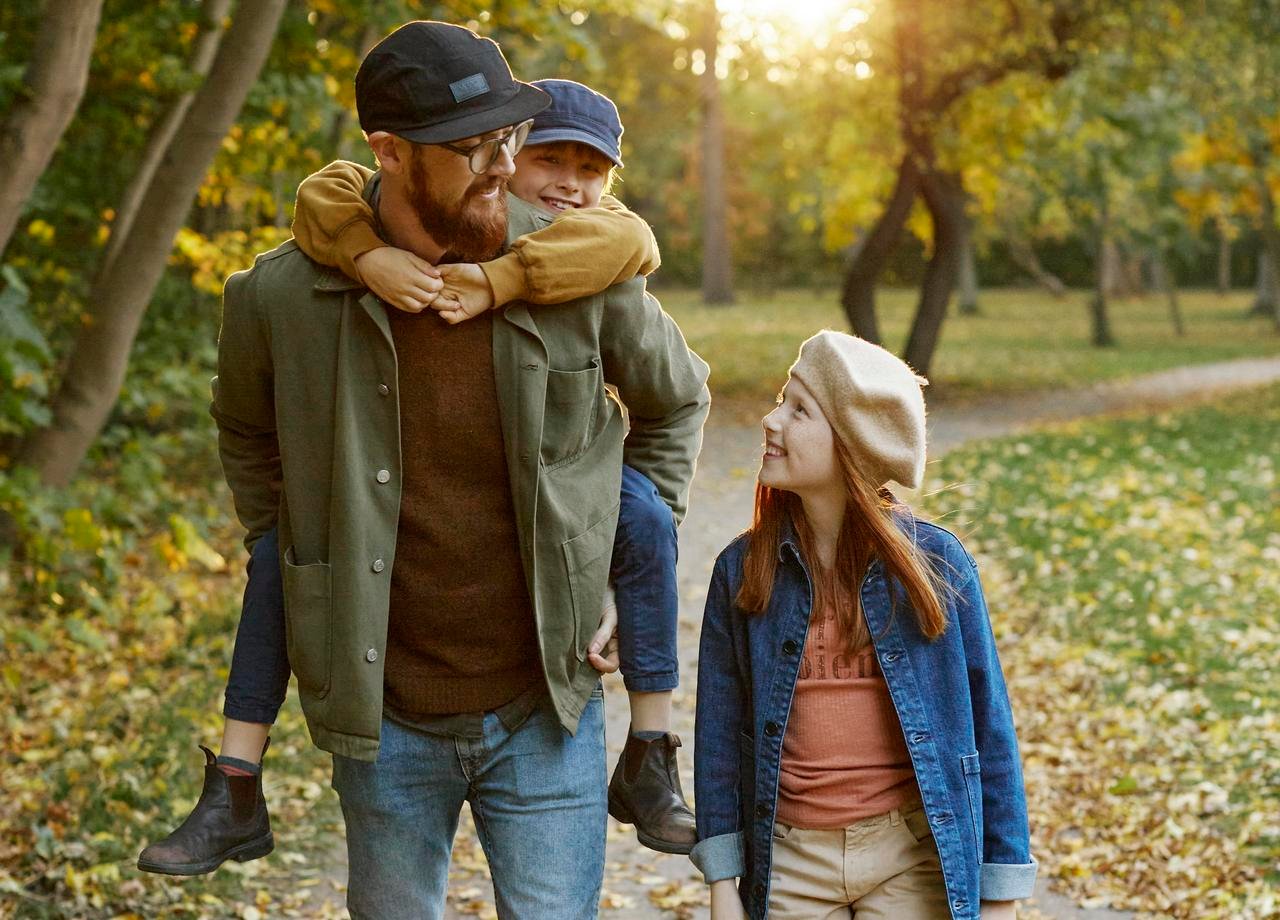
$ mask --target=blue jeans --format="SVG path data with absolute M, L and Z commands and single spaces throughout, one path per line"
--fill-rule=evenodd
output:
M 493 712 L 484 714 L 481 731 L 473 738 L 429 733 L 383 718 L 378 760 L 372 764 L 334 754 L 333 785 L 339 795 L 346 824 L 349 861 L 348 907 L 353 920 L 423 920 L 443 917 L 452 845 L 463 801 L 470 803 L 478 836 L 490 865 L 499 917 L 589 920 L 597 916 L 604 866 L 607 801 L 602 691 L 597 688 L 583 713 L 576 735 L 565 732 L 545 695 L 523 723 L 509 731 Z
M 224 714 L 227 718 L 262 724 L 273 724 L 285 699 L 290 673 L 286 642 L 283 589 L 276 530 L 271 529 L 254 544 L 247 567 L 248 577 L 225 696 Z
M 612 564 L 612 576 L 618 610 L 619 659 L 625 686 L 629 691 L 652 692 L 672 690 L 678 685 L 677 631 L 678 593 L 676 577 L 677 541 L 674 517 L 650 480 L 638 471 L 625 465 L 622 472 L 621 503 Z M 282 581 L 278 562 L 277 533 L 273 528 L 254 545 L 248 568 L 249 577 L 226 690 L 224 714 L 227 718 L 272 725 L 285 698 L 289 676 Z
M 678 685 L 677 629 L 678 613 L 678 589 L 676 577 L 677 539 L 674 516 L 650 480 L 632 467 L 624 466 L 622 472 L 621 501 L 611 572 L 618 612 L 619 660 L 625 686 L 629 691 L 646 692 L 670 691 Z

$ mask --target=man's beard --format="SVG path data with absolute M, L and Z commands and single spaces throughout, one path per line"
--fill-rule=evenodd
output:
M 507 211 L 506 196 L 501 190 L 494 199 L 481 199 L 479 195 L 497 185 L 505 188 L 506 180 L 499 177 L 478 177 L 467 190 L 461 201 L 449 203 L 440 200 L 433 192 L 421 151 L 415 149 L 408 191 L 410 201 L 424 229 L 438 244 L 446 247 L 447 251 L 441 262 L 478 262 L 488 260 L 498 253 L 506 239 Z

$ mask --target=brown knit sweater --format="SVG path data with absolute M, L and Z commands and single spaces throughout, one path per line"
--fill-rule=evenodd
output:
M 536 628 L 521 561 L 493 371 L 492 312 L 452 327 L 431 313 L 414 315 L 388 310 L 398 361 L 403 485 L 395 561 L 392 571 L 384 701 L 391 712 L 407 718 L 491 709 L 509 701 L 541 677 Z

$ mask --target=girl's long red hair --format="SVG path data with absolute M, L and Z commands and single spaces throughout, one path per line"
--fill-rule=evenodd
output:
M 892 511 L 900 505 L 887 490 L 879 488 L 857 469 L 852 456 L 837 437 L 835 447 L 847 494 L 847 507 L 833 566 L 828 570 L 820 564 L 812 531 L 805 518 L 799 495 L 758 483 L 742 584 L 735 603 L 747 612 L 762 613 L 767 609 L 776 578 L 780 544 L 787 519 L 792 522 L 813 582 L 813 616 L 830 606 L 834 608 L 840 632 L 850 650 L 864 647 L 870 638 L 862 608 L 859 590 L 864 574 L 873 560 L 880 560 L 886 577 L 898 583 L 905 592 L 922 634 L 935 639 L 946 627 L 943 581 L 932 564 L 895 522 Z

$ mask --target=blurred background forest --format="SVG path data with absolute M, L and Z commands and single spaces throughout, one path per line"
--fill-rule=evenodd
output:
M 12 0 L 0 7 L 0 617 L 6 792 L 0 801 L 0 888 L 37 916 L 133 905 L 150 917 L 157 902 L 119 874 L 141 841 L 169 820 L 165 764 L 215 718 L 210 703 L 224 674 L 241 559 L 207 409 L 224 279 L 288 236 L 295 189 L 302 178 L 337 157 L 373 164 L 354 115 L 353 78 L 362 54 L 401 22 L 424 17 L 464 23 L 500 42 L 518 78 L 573 77 L 612 96 L 626 125 L 619 196 L 653 225 L 664 259 L 650 285 L 714 368 L 715 423 L 760 414 L 801 339 L 823 325 L 848 329 L 892 347 L 934 380 L 937 404 L 1101 381 L 1171 367 L 1280 352 L 1280 0 L 448 0 Z M 320 796 L 313 761 L 281 782 L 301 802 Z M 1251 867 L 1275 856 L 1280 830 L 1253 828 Z M 307 747 L 295 712 L 281 729 L 284 750 Z

